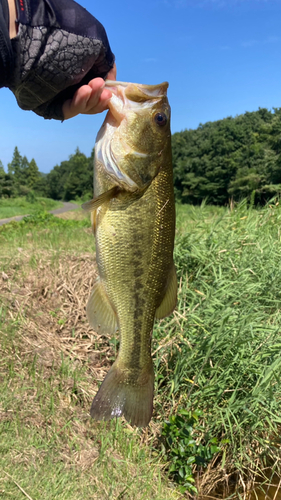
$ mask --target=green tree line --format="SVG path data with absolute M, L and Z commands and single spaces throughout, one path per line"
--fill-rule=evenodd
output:
M 225 205 L 231 198 L 238 200 L 254 194 L 255 201 L 262 203 L 281 192 L 281 108 L 274 108 L 273 111 L 261 109 L 255 112 L 247 112 L 236 117 L 229 117 L 218 121 L 202 124 L 195 130 L 187 130 L 173 134 L 172 139 L 175 193 L 179 201 L 196 204 L 207 198 L 210 203 Z
M 8 172 L 6 172 L 0 159 L 0 197 L 12 197 L 29 195 L 30 193 L 55 199 L 68 201 L 77 197 L 87 196 L 92 196 L 93 178 L 93 164 L 94 150 L 89 158 L 77 148 L 74 154 L 70 156 L 68 160 L 62 162 L 54 167 L 47 175 L 40 172 L 34 158 L 29 162 L 25 155 L 22 157 L 17 147 L 15 147 L 11 163 L 8 164 Z
M 0 159 L 0 196 L 9 197 L 27 195 L 32 190 L 40 186 L 42 174 L 39 173 L 38 167 L 34 159 L 29 162 L 26 156 L 21 156 L 17 147 L 15 149 L 11 163 L 8 164 L 8 172 L 6 173 Z
M 223 205 L 228 203 L 230 199 L 238 200 L 251 196 L 256 203 L 263 203 L 281 191 L 281 107 L 268 110 L 260 107 L 258 111 L 207 123 L 194 130 L 186 130 L 173 134 L 172 140 L 175 194 L 179 202 L 196 204 L 207 198 L 209 203 Z M 78 149 L 66 160 L 57 165 L 47 174 L 40 173 L 34 159 L 29 162 L 26 157 L 22 157 L 16 146 L 7 174 L 0 160 L 0 196 L 14 196 L 23 195 L 32 190 L 38 194 L 58 200 L 69 200 L 88 195 L 92 197 L 94 149 L 89 158 Z

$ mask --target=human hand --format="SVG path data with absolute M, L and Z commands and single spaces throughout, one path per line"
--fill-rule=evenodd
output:
M 104 89 L 105 83 L 102 78 L 95 78 L 86 85 L 81 86 L 76 92 L 72 98 L 64 102 L 62 109 L 65 120 L 73 117 L 79 114 L 95 114 L 100 113 L 107 109 L 109 101 L 113 93 L 108 89 Z M 113 68 L 109 72 L 106 79 L 116 80 L 116 65 L 114 64 Z

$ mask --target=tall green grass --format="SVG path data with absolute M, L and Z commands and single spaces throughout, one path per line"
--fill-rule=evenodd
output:
M 281 330 L 281 206 L 273 204 L 259 210 L 248 209 L 245 201 L 232 211 L 206 207 L 179 207 L 175 256 L 180 286 L 179 291 L 178 308 L 173 317 L 161 322 L 155 329 L 154 346 L 157 351 L 156 358 L 158 387 L 157 410 L 160 414 L 165 410 L 176 414 L 179 408 L 190 410 L 201 410 L 203 427 L 197 437 L 201 443 L 215 437 L 224 441 L 218 463 L 221 468 L 227 467 L 228 471 L 244 471 L 247 477 L 253 470 L 277 463 L 279 459 L 281 412 Z

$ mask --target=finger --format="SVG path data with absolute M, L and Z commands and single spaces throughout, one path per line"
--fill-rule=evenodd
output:
M 87 106 L 87 103 L 91 96 L 91 89 L 87 86 L 82 86 L 77 90 L 72 99 L 67 100 L 63 105 L 62 109 L 63 111 L 64 119 L 68 119 L 73 117 L 80 113 L 84 112 Z
M 98 111 L 94 111 L 97 106 L 99 105 L 101 97 L 105 91 L 106 95 L 101 99 L 103 100 L 111 97 L 111 93 L 109 90 L 109 93 L 104 89 L 105 81 L 99 78 L 98 79 L 94 79 L 90 81 L 88 85 L 91 89 L 91 94 L 87 102 L 87 106 L 86 107 L 85 112 L 90 112 L 88 111 L 92 110 L 92 112 L 100 112 Z M 100 80 L 98 81 L 95 80 Z
M 105 83 L 103 79 L 99 77 L 98 77 L 89 81 L 88 85 L 91 87 L 94 92 L 98 91 L 98 90 L 103 88 Z
M 64 119 L 68 119 L 80 114 L 88 113 L 91 108 L 93 113 L 100 111 L 94 111 L 94 108 L 98 105 L 101 94 L 103 90 L 104 84 L 104 80 L 100 77 L 89 82 L 89 84 L 81 87 L 77 90 L 72 99 L 65 102 L 63 108 Z
M 103 89 L 103 90 L 100 96 L 99 101 L 98 103 L 91 107 L 90 104 L 90 99 L 88 103 L 87 110 L 84 112 L 87 114 L 91 114 L 100 113 L 108 109 L 109 102 L 112 96 L 112 92 L 111 91 L 107 89 Z
M 64 119 L 68 119 L 73 117 L 79 114 L 93 114 L 102 112 L 108 108 L 108 103 L 113 93 L 108 89 L 104 89 L 105 81 L 101 78 L 96 78 L 91 80 L 88 85 L 84 85 L 77 90 L 72 99 L 65 102 L 63 108 Z

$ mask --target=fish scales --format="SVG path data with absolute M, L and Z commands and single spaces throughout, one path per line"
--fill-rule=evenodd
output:
M 117 358 L 94 399 L 90 414 L 96 419 L 108 419 L 123 414 L 132 425 L 146 426 L 151 418 L 152 408 L 154 376 L 151 355 L 151 338 L 155 316 L 162 317 L 171 313 L 176 303 L 176 277 L 173 262 L 173 247 L 175 228 L 175 217 L 168 101 L 163 86 L 147 86 L 137 85 L 135 92 L 149 92 L 137 107 L 133 100 L 132 111 L 125 92 L 115 84 L 123 100 L 122 117 L 116 120 L 116 109 L 111 109 L 97 138 L 94 183 L 95 198 L 85 207 L 94 210 L 96 247 L 99 280 L 89 300 L 87 311 L 90 322 L 96 330 L 114 332 L 118 327 L 120 334 L 120 346 Z M 114 167 L 106 168 L 109 153 L 111 161 L 119 155 L 119 163 L 114 166 L 118 174 L 116 179 L 112 173 Z M 168 122 L 163 125 L 156 124 L 154 117 L 160 115 Z M 116 147 L 115 134 L 123 127 L 122 134 Z M 132 155 L 129 165 L 121 163 L 126 155 Z M 157 138 L 151 143 L 151 129 L 156 131 Z M 129 185 L 126 176 L 130 177 L 135 186 Z M 150 97 L 151 87 L 154 94 L 158 89 L 158 95 Z M 99 199 L 108 192 L 108 199 Z M 110 140 L 110 148 L 103 143 Z M 135 116 L 125 118 L 135 112 Z M 156 167 L 150 166 L 154 160 Z

